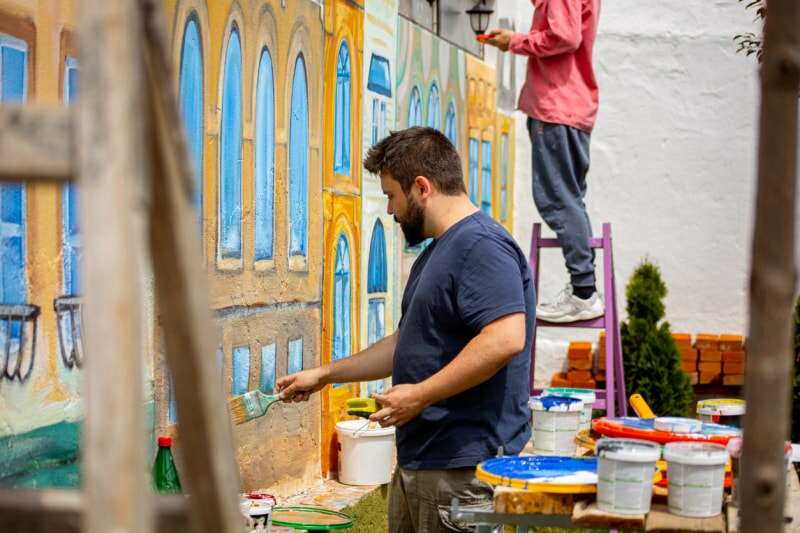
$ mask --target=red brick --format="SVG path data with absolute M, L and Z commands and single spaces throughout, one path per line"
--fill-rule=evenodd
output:
M 720 374 L 719 372 L 705 372 L 701 371 L 699 374 L 699 384 L 708 384 L 716 382 L 719 380 Z
M 681 360 L 688 361 L 696 361 L 698 358 L 698 350 L 694 348 L 681 348 L 680 351 L 680 356 Z
M 731 374 L 735 374 L 733 375 L 739 374 L 741 375 L 745 373 L 745 367 L 744 363 L 723 363 L 723 371 L 725 375 Z
M 692 342 L 691 334 L 687 333 L 673 333 L 672 336 L 675 340 L 676 344 L 678 345 L 679 349 L 687 348 L 691 348 Z
M 568 385 L 567 375 L 563 372 L 560 372 L 553 375 L 551 379 L 551 387 L 567 387 Z
M 587 370 L 570 370 L 567 374 L 567 378 L 569 382 L 582 381 L 592 380 L 592 373 Z
M 719 335 L 706 333 L 698 333 L 695 340 L 695 347 L 701 349 L 710 349 L 715 350 L 719 349 Z
M 742 351 L 744 346 L 743 342 L 743 338 L 741 335 L 729 334 L 721 334 L 720 337 L 719 349 L 723 351 Z
M 722 359 L 724 363 L 744 363 L 745 359 L 745 351 L 723 351 L 722 354 Z
M 686 361 L 682 360 L 681 363 L 682 368 L 684 372 L 688 373 L 692 373 L 697 371 L 697 363 L 694 361 Z
M 596 388 L 596 384 L 595 380 L 591 378 L 587 380 L 581 380 L 569 381 L 569 386 L 575 388 L 583 388 L 594 389 Z
M 593 370 L 593 363 L 592 359 L 579 359 L 577 360 L 569 360 L 569 370 Z
M 701 361 L 698 365 L 698 370 L 702 373 L 714 373 L 719 374 L 722 370 L 722 363 L 719 361 L 712 361 L 714 362 L 706 361 Z
M 592 354 L 592 346 L 590 342 L 570 342 L 568 350 L 568 359 L 571 360 L 578 359 L 582 360 L 587 359 L 591 360 Z
M 723 377 L 723 385 L 744 385 L 744 375 L 727 375 Z
M 722 352 L 717 350 L 701 349 L 699 356 L 700 361 L 711 361 L 718 362 L 722 361 Z

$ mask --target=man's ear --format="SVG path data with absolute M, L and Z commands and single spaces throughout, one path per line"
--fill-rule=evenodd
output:
M 433 185 L 430 179 L 425 176 L 419 175 L 415 177 L 414 187 L 416 188 L 420 198 L 426 198 L 430 197 L 434 190 Z

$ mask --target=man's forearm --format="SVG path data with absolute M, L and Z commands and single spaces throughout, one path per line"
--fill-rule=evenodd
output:
M 327 384 L 336 383 L 344 383 L 375 380 L 385 378 L 391 375 L 392 371 L 394 353 L 396 344 L 397 332 L 385 337 L 370 347 L 351 356 L 323 366 L 324 375 L 323 379 Z

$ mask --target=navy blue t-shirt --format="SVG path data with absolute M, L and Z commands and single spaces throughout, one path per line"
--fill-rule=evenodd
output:
M 535 315 L 534 289 L 526 258 L 512 237 L 496 221 L 479 211 L 455 223 L 438 239 L 433 241 L 414 263 L 403 297 L 402 312 L 393 364 L 393 384 L 420 383 L 449 364 L 484 327 L 501 317 L 520 312 L 527 313 L 525 349 L 487 381 L 423 410 L 418 417 L 398 428 L 396 434 L 399 464 L 406 469 L 447 469 L 471 467 L 496 454 L 501 445 L 508 454 L 519 453 L 530 438 L 529 381 L 530 352 Z

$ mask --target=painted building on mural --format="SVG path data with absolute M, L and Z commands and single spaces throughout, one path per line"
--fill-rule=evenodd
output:
M 398 0 L 261 0 L 257 2 L 186 0 L 164 0 L 178 100 L 197 181 L 195 190 L 198 236 L 203 244 L 212 308 L 218 328 L 217 359 L 220 365 L 220 385 L 229 396 L 255 389 L 271 394 L 278 377 L 351 355 L 395 331 L 404 277 L 420 250 L 407 249 L 394 219 L 387 214 L 379 178 L 362 170 L 363 154 L 391 130 L 425 124 L 442 130 L 462 154 L 468 189 L 492 215 L 510 225 L 513 170 L 501 171 L 513 157 L 513 120 L 483 102 L 479 115 L 469 111 L 483 86 L 494 84 L 492 69 L 397 13 Z M 79 483 L 81 397 L 80 232 L 75 215 L 79 192 L 72 186 L 1 184 L 0 189 L 0 317 L 0 348 L 0 484 L 20 487 L 75 486 Z M 337 470 L 335 427 L 348 397 L 385 390 L 388 379 L 375 382 L 332 386 L 303 404 L 278 404 L 264 417 L 235 427 L 236 452 L 245 488 L 278 487 L 286 493 Z M 0 0 L 0 103 L 34 101 L 71 103 L 78 92 L 80 67 L 75 48 L 76 0 Z M 151 448 L 156 434 L 175 435 L 179 457 L 182 444 L 157 313 L 150 297 L 145 304 L 145 392 L 148 431 L 144 438 Z M 469 137 L 490 143 L 478 152 L 479 185 L 470 183 Z

